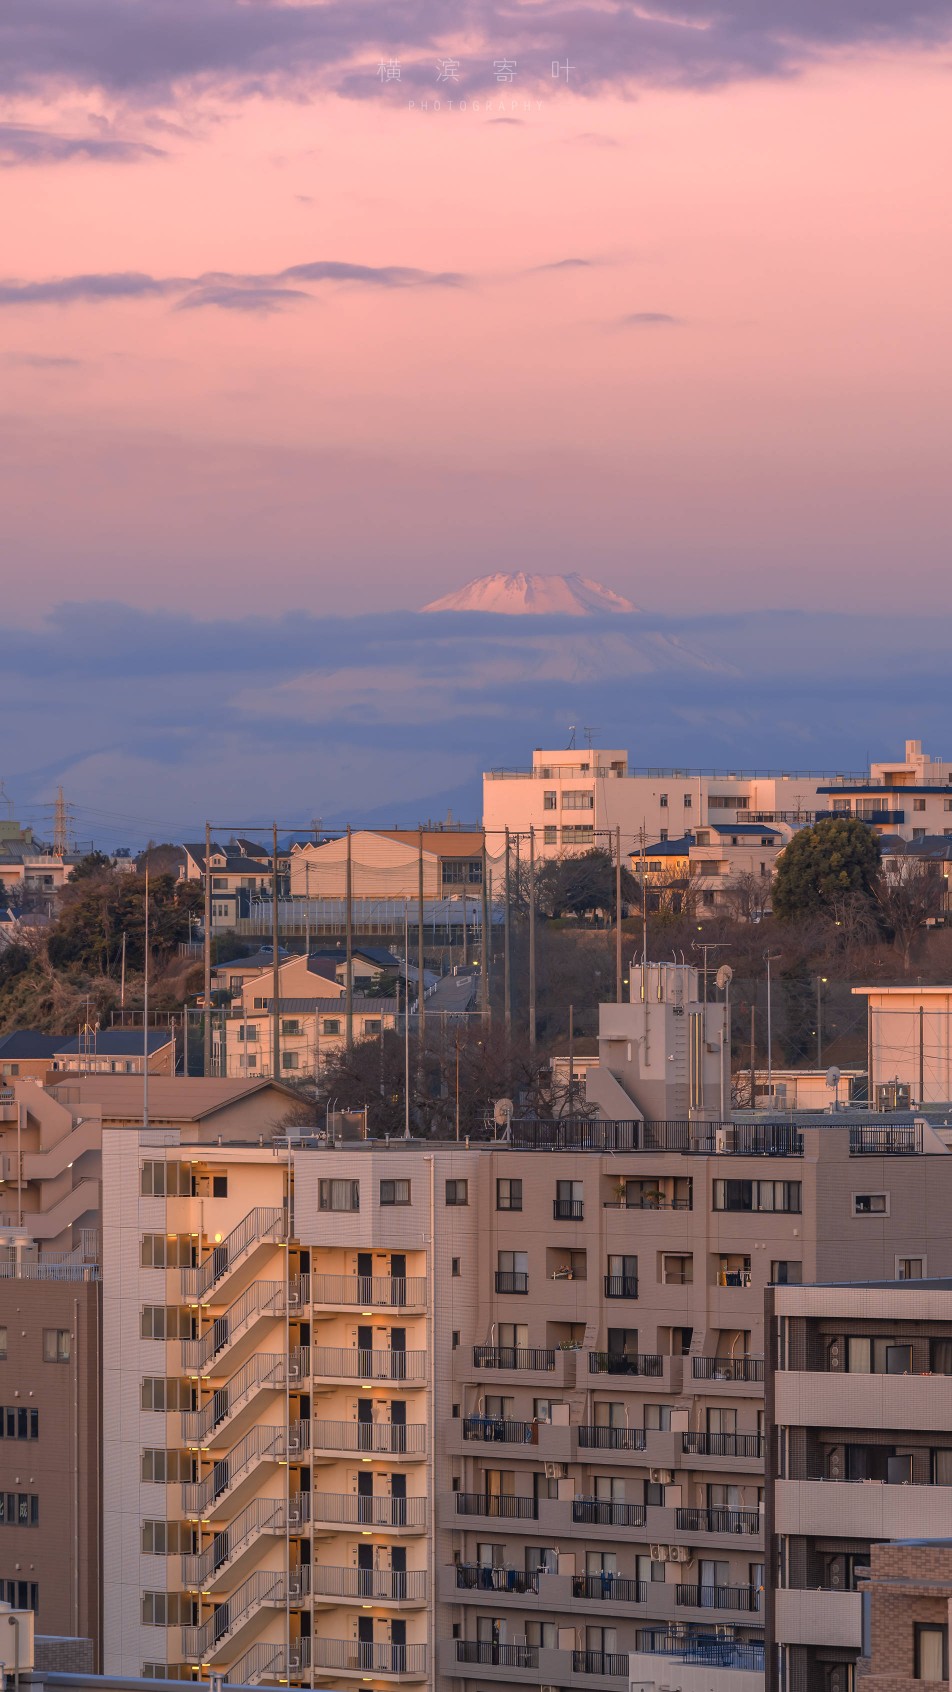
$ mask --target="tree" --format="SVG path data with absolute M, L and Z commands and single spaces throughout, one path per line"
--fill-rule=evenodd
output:
M 92 850 L 80 858 L 73 867 L 70 879 L 73 883 L 99 876 L 112 871 L 111 859 L 99 850 Z
M 939 914 L 944 910 L 947 889 L 944 875 L 936 862 L 903 855 L 895 857 L 888 870 L 884 868 L 874 884 L 874 894 L 884 927 L 901 952 L 904 971 L 908 971 L 913 945 L 926 920 Z
M 771 905 L 772 885 L 770 877 L 758 875 L 750 871 L 738 873 L 724 885 L 724 901 L 728 911 L 736 920 L 758 923 L 764 919 Z
M 600 912 L 615 913 L 616 874 L 612 853 L 600 848 L 593 848 L 581 854 L 564 854 L 558 857 L 545 859 L 536 872 L 536 889 L 537 907 L 542 914 L 557 918 L 567 914 L 582 918 Z M 638 894 L 637 882 L 627 867 L 622 864 L 622 903 L 633 900 Z
M 145 921 L 145 878 L 109 870 L 68 883 L 63 895 L 61 911 L 47 941 L 48 958 L 54 968 L 78 970 L 94 975 L 118 975 L 125 933 L 128 969 L 141 969 L 144 961 Z M 189 913 L 194 897 L 191 884 L 177 883 L 171 875 L 160 875 L 150 880 L 149 922 L 151 959 L 168 959 L 179 942 L 189 939 Z
M 874 905 L 876 880 L 880 866 L 880 848 L 878 839 L 870 828 L 858 819 L 844 816 L 824 818 L 812 826 L 799 830 L 792 838 L 778 859 L 772 901 L 774 915 L 783 923 L 794 923 L 822 914 L 832 914 L 837 903 L 854 899 L 872 909 Z

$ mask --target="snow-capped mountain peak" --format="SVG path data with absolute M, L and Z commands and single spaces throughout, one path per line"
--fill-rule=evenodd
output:
M 493 574 L 473 579 L 459 590 L 427 604 L 422 608 L 424 612 L 480 612 L 501 615 L 547 615 L 588 616 L 610 613 L 632 613 L 639 609 L 630 600 L 597 582 L 574 572 L 566 575 L 557 575 L 518 572 Z

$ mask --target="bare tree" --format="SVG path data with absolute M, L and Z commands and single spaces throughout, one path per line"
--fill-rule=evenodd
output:
M 771 878 L 749 872 L 739 872 L 726 883 L 724 889 L 724 901 L 730 914 L 737 920 L 748 922 L 761 922 L 770 910 Z
M 942 913 L 946 907 L 947 889 L 945 877 L 937 863 L 903 854 L 892 859 L 888 867 L 884 867 L 874 885 L 874 897 L 884 925 L 901 953 L 904 971 L 908 971 L 913 946 L 926 920 Z

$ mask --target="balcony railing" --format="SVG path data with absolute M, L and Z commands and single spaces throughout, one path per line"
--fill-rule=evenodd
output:
M 278 1207 L 255 1207 L 211 1252 L 196 1268 L 182 1268 L 181 1273 L 181 1295 L 184 1300 L 204 1298 L 237 1264 L 259 1242 L 277 1242 L 285 1238 L 285 1211 Z
M 644 1527 L 646 1519 L 646 1505 L 588 1497 L 576 1497 L 572 1503 L 573 1522 L 605 1526 Z
M 556 1198 L 553 1202 L 553 1220 L 561 1220 L 582 1221 L 584 1216 L 584 1202 L 580 1199 L 574 1199 Z
M 210 1545 L 201 1553 L 182 1555 L 181 1570 L 183 1585 L 188 1589 L 196 1589 L 204 1587 L 232 1562 L 248 1544 L 266 1532 L 285 1532 L 286 1524 L 285 1499 L 254 1499 L 227 1527 L 217 1534 Z
M 908 1124 L 864 1125 L 851 1127 L 849 1131 L 849 1150 L 851 1156 L 872 1155 L 921 1155 L 923 1142 L 921 1123 L 906 1123 Z
M 287 1442 L 283 1425 L 269 1424 L 254 1426 L 224 1457 L 214 1464 L 212 1471 L 202 1481 L 182 1483 L 182 1508 L 186 1515 L 199 1515 L 212 1506 L 235 1486 L 261 1462 L 266 1460 L 281 1461 L 287 1457 Z
M 762 1382 L 764 1378 L 764 1360 L 763 1356 L 744 1355 L 735 1357 L 726 1356 L 722 1357 L 693 1356 L 692 1361 L 692 1373 L 694 1379 L 734 1381 L 735 1382 Z
M 425 1570 L 399 1570 L 373 1569 L 317 1564 L 311 1568 L 312 1589 L 314 1596 L 332 1598 L 352 1598 L 370 1601 L 397 1602 L 408 1600 L 422 1600 L 426 1597 L 427 1575 Z
M 718 1272 L 717 1285 L 723 1288 L 749 1288 L 752 1284 L 752 1274 L 750 1269 L 742 1268 L 736 1269 L 722 1268 Z
M 603 1279 L 604 1295 L 608 1298 L 636 1299 L 638 1295 L 638 1275 L 623 1274 L 619 1275 L 606 1274 Z
M 265 1605 L 301 1604 L 310 1594 L 310 1566 L 304 1565 L 287 1572 L 283 1570 L 254 1571 L 225 1602 L 219 1604 L 210 1618 L 202 1626 L 183 1628 L 183 1653 L 188 1660 L 200 1661 L 215 1651 Z
M 490 1494 L 470 1492 L 459 1492 L 455 1494 L 457 1514 L 475 1515 L 488 1518 L 533 1520 L 538 1518 L 538 1501 L 533 1497 L 504 1494 Z
M 418 1496 L 409 1497 L 367 1496 L 353 1493 L 339 1494 L 314 1490 L 312 1497 L 312 1518 L 315 1523 L 372 1526 L 388 1528 L 418 1527 L 426 1524 L 426 1498 Z
M 619 1121 L 591 1121 L 579 1119 L 565 1119 L 543 1120 L 521 1119 L 510 1122 L 509 1143 L 516 1149 L 599 1151 L 628 1151 L 637 1149 L 637 1135 L 641 1124 L 635 1120 Z
M 678 1584 L 675 1590 L 676 1604 L 682 1606 L 706 1607 L 741 1611 L 758 1612 L 761 1607 L 761 1594 L 758 1588 L 718 1585 Z
M 758 1509 L 716 1507 L 676 1507 L 676 1525 L 679 1530 L 717 1534 L 759 1534 L 763 1525 L 763 1519 Z
M 539 1593 L 539 1572 L 521 1570 L 513 1567 L 464 1564 L 456 1564 L 456 1589 L 524 1593 Z
M 310 1666 L 310 1638 L 298 1638 L 287 1647 L 283 1644 L 256 1642 L 228 1669 L 228 1678 L 231 1685 L 251 1685 L 266 1680 L 285 1684 L 297 1682 Z
M 578 1448 L 644 1451 L 646 1448 L 646 1430 L 642 1427 L 624 1427 L 581 1425 L 578 1429 Z
M 663 1376 L 664 1359 L 662 1355 L 599 1351 L 589 1352 L 589 1371 L 593 1374 L 640 1376 L 659 1378 Z
M 411 1675 L 422 1677 L 426 1674 L 427 1648 L 425 1644 L 393 1644 L 344 1639 L 311 1638 L 311 1662 L 315 1668 L 340 1670 L 364 1674 Z
M 649 1199 L 645 1197 L 604 1201 L 602 1208 L 616 1210 L 656 1211 L 688 1211 L 692 1206 L 690 1199 L 677 1199 L 661 1197 Z
M 485 1666 L 506 1667 L 530 1670 L 538 1668 L 539 1647 L 520 1644 L 506 1644 L 477 1640 L 456 1640 L 456 1656 L 458 1662 Z
M 334 1420 L 317 1420 L 311 1422 L 311 1438 L 312 1450 L 371 1452 L 392 1455 L 425 1453 L 427 1426 L 422 1423 L 407 1424 L 380 1422 L 374 1423 Z
M 763 1644 L 726 1639 L 722 1640 L 699 1640 L 683 1643 L 683 1649 L 678 1652 L 681 1662 L 711 1667 L 719 1667 L 763 1674 L 765 1666 L 765 1649 Z
M 210 1401 L 198 1411 L 182 1414 L 182 1436 L 187 1443 L 201 1444 L 251 1400 L 257 1390 L 267 1388 L 280 1389 L 286 1384 L 285 1354 L 281 1353 L 255 1353 L 243 1367 L 221 1388 L 214 1393 Z
M 723 1456 L 762 1459 L 764 1455 L 764 1437 L 756 1433 L 715 1433 L 695 1431 L 681 1433 L 682 1451 L 686 1454 L 714 1456 Z
M 313 1303 L 365 1309 L 374 1308 L 404 1308 L 426 1305 L 426 1277 L 349 1276 L 328 1274 L 311 1275 L 311 1297 Z
M 181 1359 L 183 1371 L 190 1373 L 203 1372 L 261 1318 L 273 1318 L 283 1315 L 285 1306 L 285 1284 L 280 1281 L 252 1282 L 222 1316 L 215 1318 L 210 1329 L 198 1339 L 181 1340 Z
M 473 1348 L 474 1367 L 483 1368 L 534 1371 L 555 1371 L 555 1350 L 548 1348 L 514 1347 L 506 1346 L 478 1345 Z
M 585 1650 L 575 1650 L 572 1654 L 573 1673 L 627 1678 L 629 1661 L 628 1653 L 608 1652 Z
M 538 1442 L 538 1424 L 501 1418 L 477 1415 L 463 1418 L 463 1439 L 468 1441 L 523 1444 Z
M 506 1271 L 499 1270 L 495 1271 L 495 1290 L 497 1294 L 528 1294 L 529 1288 L 529 1277 L 527 1272 Z
M 369 1379 L 420 1382 L 425 1382 L 427 1355 L 425 1350 L 403 1351 L 388 1349 L 360 1350 L 355 1347 L 311 1346 L 312 1371 L 315 1378 Z
M 648 1594 L 648 1583 L 607 1573 L 594 1573 L 573 1576 L 573 1596 L 577 1598 L 633 1603 L 646 1603 Z

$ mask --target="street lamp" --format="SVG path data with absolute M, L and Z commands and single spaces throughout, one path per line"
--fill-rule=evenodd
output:
M 817 1068 L 821 1069 L 822 1051 L 822 986 L 826 984 L 828 978 L 817 976 L 816 981 L 816 1056 Z

